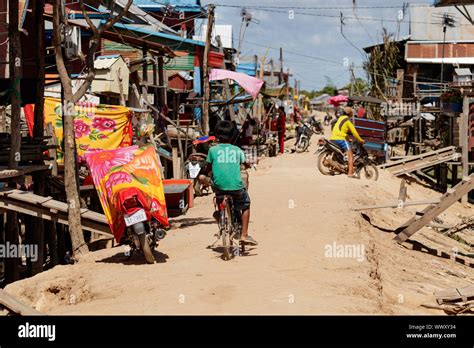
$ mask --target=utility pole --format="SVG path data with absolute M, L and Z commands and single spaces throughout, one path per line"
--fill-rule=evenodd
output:
M 20 128 L 21 106 L 21 92 L 20 88 L 22 73 L 21 46 L 18 17 L 19 13 L 19 1 L 8 1 L 8 26 L 9 70 L 11 89 L 11 120 L 10 124 L 11 142 L 9 161 L 9 168 L 14 169 L 18 168 L 21 157 L 21 139 Z M 19 240 L 18 218 L 17 212 L 7 212 L 7 219 L 5 229 L 5 242 L 18 246 Z M 9 283 L 19 279 L 18 258 L 6 258 L 5 263 L 5 274 L 6 282 Z M 13 187 L 16 187 L 16 183 L 12 181 Z
M 350 74 L 350 96 L 352 96 L 354 92 L 354 88 L 355 78 L 353 69 L 354 65 L 352 62 L 349 68 Z
M 20 89 L 22 74 L 21 43 L 20 38 L 20 33 L 18 29 L 19 24 L 18 20 L 19 6 L 18 1 L 9 1 L 9 26 L 9 68 L 11 88 L 11 122 L 10 126 L 11 132 L 11 149 L 9 159 L 9 168 L 14 169 L 18 167 L 20 159 L 21 134 L 20 133 L 21 101 L 21 93 Z
M 214 12 L 215 6 L 211 4 L 208 8 L 208 24 L 207 29 L 206 42 L 204 51 L 203 64 L 203 73 L 204 77 L 203 90 L 202 119 L 202 125 L 204 134 L 207 135 L 209 134 L 209 106 L 210 90 L 208 62 L 208 57 L 211 43 L 214 18 Z
M 280 86 L 283 82 L 283 51 L 281 47 L 280 48 L 280 55 L 279 59 L 280 63 L 280 69 L 279 80 L 279 84 Z
M 272 58 L 270 61 L 270 70 L 271 68 L 270 75 L 270 80 L 273 85 L 274 75 L 274 63 Z
M 469 147 L 468 138 L 469 128 L 468 130 L 469 122 L 469 96 L 465 93 L 463 93 L 463 113 L 459 116 L 460 144 L 462 152 L 461 156 L 462 170 L 462 181 L 469 176 Z M 468 203 L 468 195 L 462 196 L 461 202 L 464 204 Z
M 442 49 L 441 70 L 441 78 L 440 76 L 441 85 L 440 85 L 444 92 L 443 82 L 444 68 L 445 43 L 447 26 L 448 27 L 454 27 L 454 19 L 450 17 L 446 12 L 443 16 L 442 22 L 443 30 L 443 42 Z

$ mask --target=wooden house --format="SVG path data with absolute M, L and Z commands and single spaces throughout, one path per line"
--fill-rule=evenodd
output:
M 94 67 L 96 70 L 96 75 L 91 85 L 91 91 L 92 93 L 116 96 L 123 95 L 126 100 L 128 96 L 129 76 L 130 72 L 128 67 L 121 55 L 110 55 L 108 56 L 101 56 L 97 57 L 94 63 Z

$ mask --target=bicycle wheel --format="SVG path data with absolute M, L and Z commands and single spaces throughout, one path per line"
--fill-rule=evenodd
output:
M 222 234 L 223 252 L 223 259 L 226 260 L 230 260 L 232 257 L 232 250 L 233 244 L 231 236 L 232 230 L 232 210 L 231 206 L 227 203 L 224 213 L 224 217 Z

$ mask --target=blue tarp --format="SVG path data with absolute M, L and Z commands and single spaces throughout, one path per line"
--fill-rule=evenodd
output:
M 251 63 L 243 63 L 245 64 L 241 64 L 237 65 L 236 70 L 236 72 L 243 73 L 250 76 L 256 76 L 255 71 L 256 71 L 256 67 L 255 64 Z
M 193 12 L 201 12 L 202 8 L 199 0 L 134 0 L 133 3 L 144 10 L 153 11 L 161 11 L 162 8 L 167 5 L 175 7 L 176 11 Z

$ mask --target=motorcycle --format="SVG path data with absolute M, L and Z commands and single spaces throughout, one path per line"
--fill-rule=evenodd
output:
M 323 124 L 319 121 L 313 116 L 310 119 L 310 124 L 314 133 L 317 134 L 324 134 L 324 129 Z
M 131 249 L 129 259 L 135 250 L 141 250 L 147 263 L 151 264 L 155 263 L 153 252 L 159 241 L 165 238 L 166 232 L 158 221 L 152 218 L 149 203 L 146 198 L 140 190 L 135 188 L 127 188 L 116 193 L 116 202 L 122 202 L 119 207 L 120 210 L 123 215 L 124 221 L 126 228 L 120 242 L 122 244 L 129 245 Z
M 200 180 L 199 175 L 205 168 L 207 164 L 206 161 L 207 155 L 202 153 L 194 153 L 190 155 L 185 163 L 185 167 L 186 173 L 187 178 L 193 180 L 193 184 L 194 192 L 196 196 L 202 196 L 204 191 L 208 190 L 210 186 L 207 183 L 208 180 Z
M 185 167 L 185 174 L 187 178 L 193 180 L 193 184 L 194 192 L 196 196 L 202 196 L 204 191 L 208 191 L 210 187 L 210 179 L 207 175 L 203 180 L 200 179 L 200 175 L 204 170 L 207 165 L 206 161 L 207 155 L 206 153 L 214 140 L 215 142 L 215 136 L 206 136 L 197 139 L 193 143 L 195 151 L 197 149 L 204 151 L 202 152 L 195 152 L 189 155 L 184 165 Z
M 348 163 L 347 154 L 338 146 L 332 142 L 327 140 L 328 139 L 321 138 L 318 143 L 319 147 L 315 154 L 319 154 L 318 159 L 318 168 L 322 175 L 333 175 L 336 173 L 342 173 L 347 174 L 348 170 Z M 371 158 L 366 150 L 361 143 L 357 142 L 352 143 L 352 148 L 354 152 L 354 172 L 357 178 L 360 178 L 362 171 L 366 179 L 376 181 L 378 178 L 378 170 L 375 161 Z
M 309 124 L 305 122 L 301 127 L 300 131 L 299 132 L 299 137 L 295 145 L 295 149 L 297 153 L 301 153 L 306 151 L 308 148 L 310 144 L 310 140 L 312 135 L 314 134 L 313 127 Z

